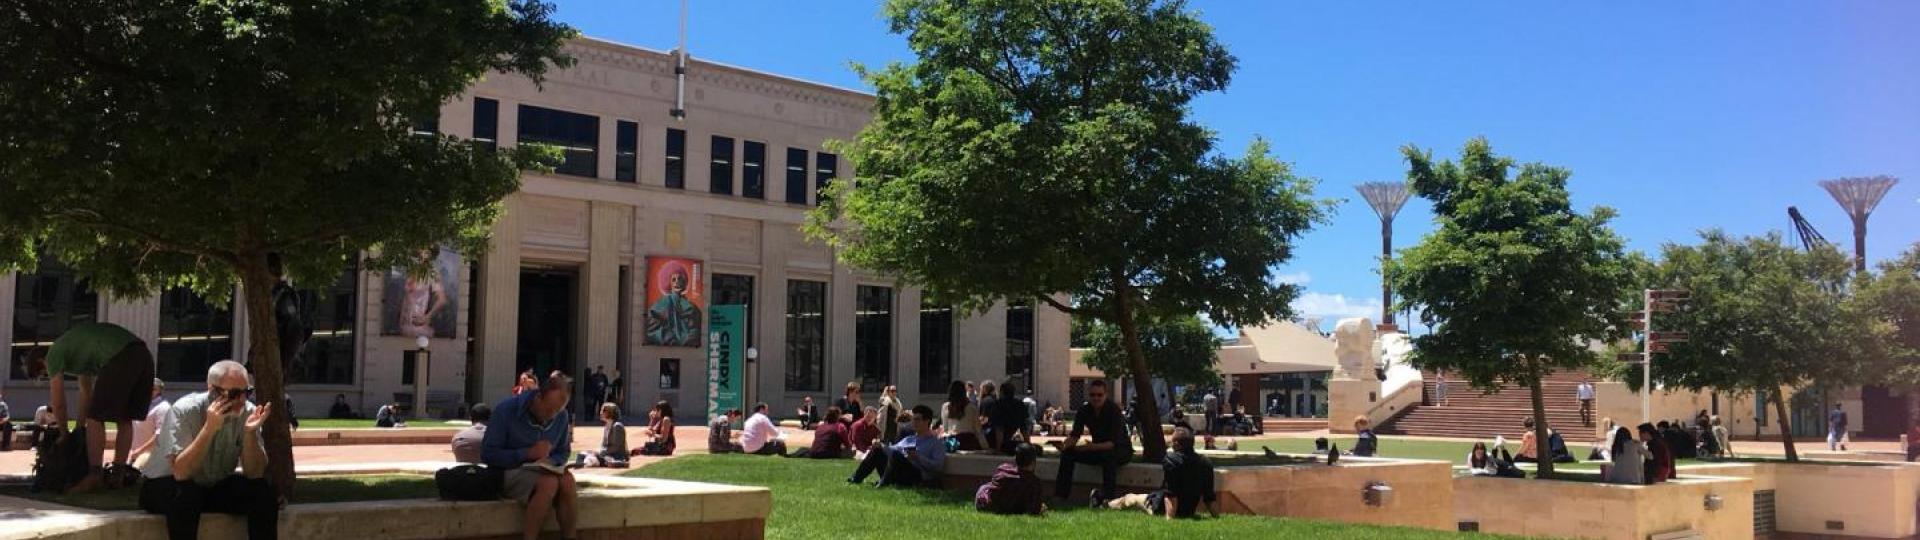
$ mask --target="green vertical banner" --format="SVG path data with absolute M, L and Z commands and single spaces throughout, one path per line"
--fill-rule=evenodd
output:
M 744 383 L 744 366 L 743 362 L 746 308 L 742 305 L 716 305 L 710 307 L 708 337 L 707 419 L 712 419 L 731 409 L 742 408 L 742 387 Z

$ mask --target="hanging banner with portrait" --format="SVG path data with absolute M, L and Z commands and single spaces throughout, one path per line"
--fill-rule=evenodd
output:
M 389 269 L 384 276 L 381 314 L 382 334 L 410 337 L 455 338 L 456 332 L 462 262 L 458 252 L 441 247 L 437 252 L 423 251 L 420 257 L 432 257 L 432 271 L 427 276 L 411 276 L 403 269 Z
M 713 418 L 728 410 L 743 408 L 742 391 L 744 372 L 743 356 L 744 346 L 746 308 L 742 305 L 718 305 L 712 307 L 708 344 L 707 418 Z
M 649 256 L 647 260 L 646 309 L 644 344 L 649 346 L 700 347 L 705 324 L 706 300 L 703 288 L 703 263 L 698 259 Z

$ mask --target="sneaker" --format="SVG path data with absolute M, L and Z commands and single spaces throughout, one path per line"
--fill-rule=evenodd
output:
M 1097 510 L 1104 507 L 1104 501 L 1102 496 L 1102 492 L 1098 488 L 1090 491 L 1088 498 L 1089 498 L 1089 508 Z

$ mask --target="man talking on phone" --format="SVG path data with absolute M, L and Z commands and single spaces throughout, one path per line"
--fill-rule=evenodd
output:
M 268 462 L 260 429 L 270 414 L 272 403 L 256 406 L 248 401 L 253 391 L 252 380 L 244 364 L 225 359 L 208 367 L 206 391 L 186 395 L 173 403 L 173 423 L 160 429 L 170 430 L 171 441 L 156 459 L 170 459 L 171 474 L 146 479 L 140 497 L 147 512 L 165 514 L 169 538 L 175 540 L 196 539 L 201 515 L 210 512 L 245 516 L 249 538 L 256 540 L 277 539 L 278 494 L 265 476 Z
M 503 497 L 526 504 L 523 537 L 530 540 L 537 538 L 549 513 L 555 514 L 564 539 L 578 539 L 576 502 L 578 489 L 574 476 L 569 468 L 571 424 L 567 408 L 571 395 L 571 379 L 561 371 L 553 371 L 536 391 L 521 393 L 503 400 L 493 408 L 491 421 L 482 439 L 482 457 L 487 466 L 504 471 Z

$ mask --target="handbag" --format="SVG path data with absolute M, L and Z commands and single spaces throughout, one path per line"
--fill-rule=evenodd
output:
M 487 466 L 475 464 L 463 464 L 438 470 L 433 477 L 441 500 L 466 501 L 483 501 L 500 499 L 503 490 L 504 472 Z

